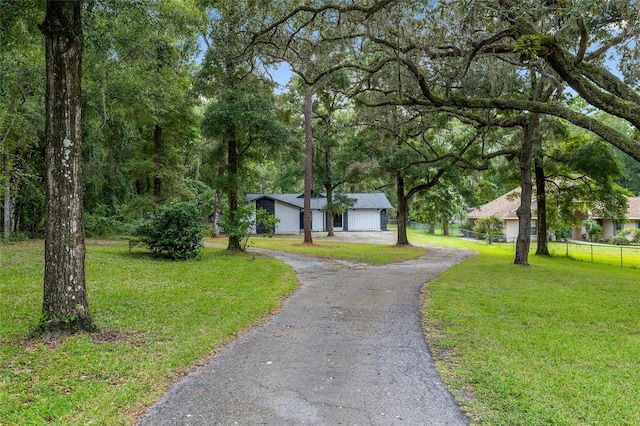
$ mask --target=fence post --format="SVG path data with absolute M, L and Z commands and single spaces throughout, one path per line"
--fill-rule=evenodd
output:
M 591 263 L 593 263 L 593 246 L 591 243 L 590 247 L 591 257 Z

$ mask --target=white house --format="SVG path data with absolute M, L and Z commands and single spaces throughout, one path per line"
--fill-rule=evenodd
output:
M 355 200 L 354 205 L 340 215 L 334 215 L 334 231 L 376 231 L 387 230 L 387 210 L 393 208 L 384 193 L 354 193 L 344 195 Z M 279 220 L 275 230 L 275 234 L 298 234 L 304 227 L 304 199 L 303 194 L 248 194 L 245 198 L 247 202 L 253 203 L 256 209 L 263 208 L 270 214 L 275 215 Z M 327 231 L 327 212 L 322 210 L 327 202 L 326 196 L 321 194 L 314 194 L 311 199 L 312 231 L 317 232 Z M 265 229 L 258 227 L 256 233 L 266 233 Z

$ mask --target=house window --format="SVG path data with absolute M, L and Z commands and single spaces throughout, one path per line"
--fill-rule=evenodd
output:
M 334 213 L 333 216 L 334 223 L 334 227 L 338 228 L 342 228 L 343 226 L 343 216 L 342 214 Z
M 635 226 L 636 228 L 640 228 L 640 220 L 636 220 L 635 222 Z
M 613 227 L 614 225 L 614 230 L 613 234 L 614 236 L 617 235 L 618 232 L 623 230 L 624 228 L 624 224 L 619 222 L 614 222 Z
M 531 235 L 537 235 L 537 221 L 536 219 L 532 219 L 531 222 Z

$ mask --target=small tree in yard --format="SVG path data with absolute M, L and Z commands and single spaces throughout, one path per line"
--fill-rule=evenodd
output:
M 502 223 L 500 219 L 496 215 L 483 218 L 477 219 L 473 227 L 473 231 L 483 235 L 487 240 L 490 243 L 495 240 L 496 237 L 503 236 L 501 229 Z
M 267 231 L 266 236 L 271 238 L 275 231 L 275 226 L 279 223 L 279 219 L 268 213 L 264 208 L 259 208 L 255 213 L 255 218 L 253 214 L 254 210 L 252 206 L 248 204 L 243 206 L 238 206 L 234 212 L 226 208 L 223 217 L 218 224 L 225 232 L 229 238 L 237 238 L 240 243 L 240 250 L 244 251 L 246 249 L 251 232 L 254 227 L 261 224 Z
M 582 223 L 588 235 L 591 242 L 597 242 L 602 234 L 603 230 L 602 226 L 598 224 L 598 222 L 592 219 L 587 219 Z
M 184 260 L 192 258 L 198 255 L 203 246 L 202 237 L 201 213 L 193 202 L 178 202 L 163 208 L 151 218 L 140 225 L 134 233 L 155 253 L 166 253 L 172 260 Z

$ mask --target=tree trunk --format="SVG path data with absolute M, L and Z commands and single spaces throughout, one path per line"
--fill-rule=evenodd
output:
M 214 204 L 213 217 L 212 236 L 217 237 L 220 233 L 220 227 L 218 223 L 222 215 L 222 192 L 218 184 L 217 185 Z M 221 163 L 218 170 L 218 176 L 220 182 L 224 175 L 224 164 Z
M 397 184 L 397 233 L 397 245 L 408 245 L 407 231 L 408 211 L 407 200 L 404 187 L 404 179 L 401 173 L 399 171 L 396 176 Z
M 538 114 L 531 114 L 529 121 L 524 127 L 523 140 L 519 158 L 521 189 L 521 203 L 516 212 L 519 222 L 518 236 L 516 242 L 516 251 L 514 263 L 520 265 L 527 266 L 531 239 L 531 207 L 533 188 L 531 168 L 533 144 L 537 130 Z
M 13 226 L 14 208 L 13 199 L 11 189 L 11 173 L 10 166 L 8 160 L 5 155 L 4 168 L 5 183 L 4 186 L 4 204 L 3 225 L 3 229 L 4 237 L 7 238 L 11 233 L 14 228 Z
M 331 148 L 327 147 L 325 150 L 325 178 L 327 182 L 325 183 L 325 187 L 327 199 L 327 205 L 331 205 L 333 201 L 333 191 L 334 189 L 331 184 L 331 176 L 332 172 L 331 163 Z M 330 237 L 336 236 L 334 234 L 334 216 L 333 211 L 326 212 L 327 216 L 327 236 Z
M 550 256 L 548 245 L 547 226 L 546 215 L 546 184 L 541 147 L 539 143 L 537 143 L 535 159 L 534 160 L 534 165 L 536 186 L 537 208 L 537 244 L 536 255 Z
M 305 166 L 304 189 L 304 244 L 312 244 L 312 230 L 311 195 L 313 186 L 312 177 L 313 155 L 312 132 L 312 89 L 311 85 L 307 84 L 305 94 L 304 120 L 305 132 Z
M 162 165 L 161 161 L 162 155 L 162 127 L 156 124 L 154 128 L 153 142 L 154 146 L 154 168 L 155 168 L 153 193 L 156 200 L 160 200 L 162 193 L 162 178 L 161 180 Z
M 332 211 L 328 211 L 326 212 L 327 216 L 327 236 L 330 237 L 336 236 L 334 234 L 334 215 Z M 325 188 L 327 192 L 326 196 L 327 198 L 327 205 L 331 205 L 333 201 L 332 194 L 333 190 L 334 189 L 330 186 L 325 187 Z
M 430 223 L 428 229 L 428 233 L 433 235 L 434 233 L 435 235 L 435 223 Z
M 449 236 L 449 225 L 447 220 L 443 220 L 442 223 L 442 227 L 443 235 L 445 236 Z
M 237 141 L 234 134 L 227 136 L 228 159 L 228 169 L 229 173 L 228 180 L 228 203 L 229 221 L 234 224 L 238 222 L 239 218 L 238 205 L 238 168 Z M 229 235 L 228 246 L 228 250 L 237 251 L 241 250 L 241 237 L 238 235 Z
M 81 17 L 83 0 L 63 1 L 47 0 L 46 17 L 40 28 L 45 37 L 46 47 L 46 121 L 45 130 L 46 152 L 45 260 L 44 281 L 43 316 L 40 326 L 46 332 L 72 332 L 80 330 L 90 330 L 94 328 L 88 306 L 86 294 L 84 225 L 83 218 L 83 191 L 81 171 L 82 149 L 82 131 L 81 127 L 82 107 L 81 87 L 82 33 Z

